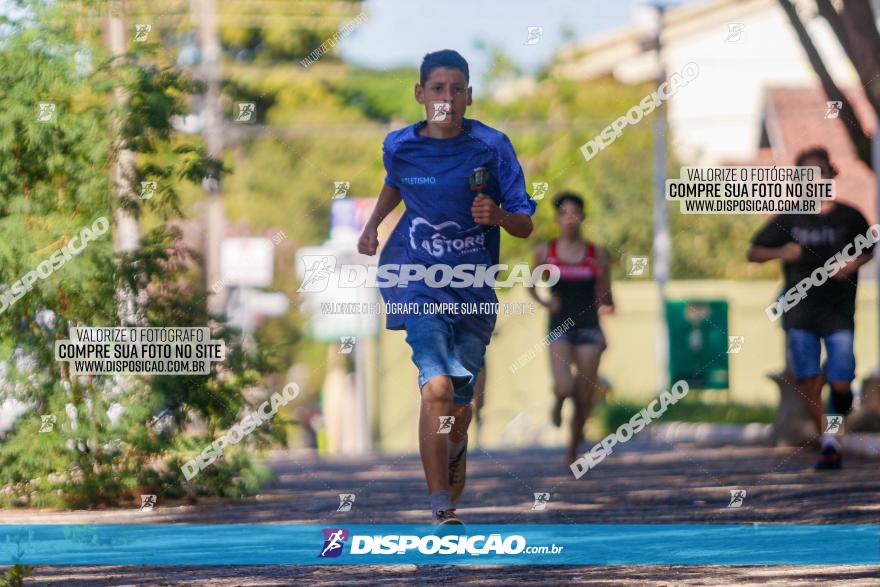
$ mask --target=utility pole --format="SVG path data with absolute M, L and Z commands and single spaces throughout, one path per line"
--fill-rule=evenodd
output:
M 207 156 L 219 161 L 223 147 L 222 125 L 223 121 L 220 103 L 221 66 L 220 61 L 221 50 L 217 23 L 216 0 L 191 0 L 191 8 L 197 22 L 201 59 L 200 68 L 201 76 L 206 85 L 202 114 L 204 125 L 204 136 Z M 208 292 L 208 311 L 213 314 L 218 314 L 223 311 L 226 294 L 226 288 L 220 280 L 220 248 L 225 228 L 225 219 L 222 200 L 219 169 L 209 170 L 202 183 L 207 196 L 204 208 L 205 239 L 204 243 L 206 291 Z
M 670 258 L 671 240 L 669 230 L 667 208 L 665 197 L 665 187 L 667 160 L 666 156 L 667 108 L 665 103 L 661 103 L 655 110 L 654 127 L 654 144 L 653 149 L 654 161 L 653 180 L 654 186 L 652 243 L 653 267 L 653 276 L 657 287 L 658 303 L 658 325 L 656 345 L 656 356 L 658 372 L 657 379 L 658 393 L 666 389 L 669 383 L 668 379 L 669 363 L 668 332 L 666 317 L 667 285 L 670 272 Z M 656 14 L 654 37 L 657 59 L 657 88 L 666 81 L 665 67 L 662 56 L 662 31 L 664 15 L 667 5 L 661 1 L 652 4 Z
M 113 210 L 114 238 L 114 251 L 117 255 L 131 253 L 139 248 L 139 225 L 136 217 L 122 204 L 137 197 L 132 190 L 131 181 L 136 171 L 136 156 L 134 152 L 123 148 L 122 125 L 122 120 L 116 120 L 117 157 L 111 173 L 111 180 L 119 201 Z M 108 2 L 105 32 L 105 42 L 115 59 L 125 54 L 127 47 L 127 35 L 123 12 L 125 8 L 124 1 Z M 133 291 L 125 285 L 120 285 L 116 292 L 118 317 L 121 325 L 133 325 L 137 323 L 138 311 L 138 304 Z M 114 98 L 117 104 L 123 107 L 127 104 L 129 97 L 127 92 L 120 84 L 114 88 Z

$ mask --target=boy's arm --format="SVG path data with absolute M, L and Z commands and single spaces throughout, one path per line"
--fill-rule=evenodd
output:
M 378 246 L 378 227 L 387 215 L 396 208 L 398 204 L 403 200 L 399 190 L 385 183 L 378 197 L 377 203 L 367 222 L 358 242 L 358 249 L 359 253 L 372 256 L 376 253 Z
M 502 134 L 494 143 L 496 152 L 495 172 L 500 190 L 500 207 L 491 198 L 482 193 L 478 194 L 472 205 L 472 215 L 476 223 L 492 226 L 500 226 L 513 236 L 526 239 L 533 231 L 531 216 L 535 212 L 536 202 L 532 200 L 526 190 L 523 170 L 518 160 L 513 146 L 508 137 Z
M 786 217 L 782 216 L 776 216 L 766 223 L 753 238 L 746 255 L 747 261 L 761 263 L 776 259 L 780 259 L 785 262 L 794 262 L 798 260 L 802 253 L 800 245 L 793 241 L 791 234 L 791 228 Z
M 525 213 L 509 213 L 499 206 L 487 195 L 481 193 L 474 199 L 471 210 L 473 219 L 476 223 L 491 226 L 500 226 L 513 236 L 521 238 L 527 238 L 533 230 L 533 224 L 530 216 Z
M 801 245 L 791 242 L 779 247 L 770 247 L 758 245 L 751 245 L 747 253 L 747 261 L 761 263 L 772 260 L 780 259 L 786 262 L 794 262 L 798 260 L 802 253 Z
M 614 313 L 615 306 L 611 289 L 611 269 L 610 256 L 606 249 L 599 248 L 598 253 L 599 261 L 601 268 L 597 278 L 597 301 L 599 305 L 598 312 L 605 314 L 609 314 Z

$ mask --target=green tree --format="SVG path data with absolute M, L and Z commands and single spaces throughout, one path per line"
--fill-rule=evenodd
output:
M 0 505 L 79 506 L 116 503 L 149 492 L 166 498 L 204 494 L 240 494 L 267 476 L 265 470 L 251 466 L 243 447 L 226 453 L 226 458 L 186 485 L 181 480 L 180 465 L 236 420 L 246 402 L 241 391 L 258 384 L 271 365 L 260 356 L 252 358 L 240 351 L 233 333 L 207 316 L 196 257 L 164 222 L 180 215 L 178 188 L 183 182 L 200 182 L 207 168 L 217 165 L 205 157 L 199 145 L 181 144 L 169 124 L 170 116 L 185 112 L 185 99 L 197 87 L 169 65 L 158 44 L 145 44 L 115 59 L 102 47 L 99 27 L 77 26 L 107 15 L 107 2 L 51 2 L 20 0 L 23 16 L 5 19 L 0 58 L 0 226 L 0 280 L 9 294 L 17 281 L 98 218 L 112 219 L 118 206 L 138 215 L 147 210 L 162 221 L 142 237 L 139 250 L 125 255 L 114 254 L 110 233 L 98 238 L 0 312 L 0 338 L 11 354 L 0 366 L 0 402 L 13 398 L 28 408 L 0 441 Z M 71 326 L 117 326 L 116 292 L 127 286 L 142 303 L 141 326 L 213 326 L 213 337 L 227 340 L 227 359 L 207 376 L 74 376 L 54 358 L 54 341 L 69 339 Z M 109 174 L 122 148 L 137 153 L 137 164 L 129 181 L 134 194 L 140 193 L 140 181 L 157 181 L 159 188 L 152 199 L 117 198 Z M 279 431 L 266 424 L 250 436 L 250 442 L 262 445 L 279 436 Z M 171 424 L 161 429 L 151 425 L 152 417 L 167 409 Z M 192 419 L 204 424 L 200 435 L 183 433 Z M 41 433 L 42 415 L 56 418 L 52 429 Z M 123 105 L 113 98 L 119 88 L 129 97 Z

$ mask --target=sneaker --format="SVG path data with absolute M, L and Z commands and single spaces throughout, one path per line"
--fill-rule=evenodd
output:
M 555 399 L 555 402 L 551 412 L 551 420 L 554 426 L 558 428 L 561 426 L 562 420 L 562 410 L 564 402 L 566 398 L 557 396 Z
M 454 507 L 453 509 L 443 510 L 437 512 L 436 516 L 434 516 L 434 525 L 457 525 L 464 526 L 463 522 L 457 517 Z
M 822 449 L 820 458 L 815 467 L 816 470 L 833 470 L 840 469 L 842 464 L 841 452 L 831 444 Z
M 465 442 L 458 454 L 449 459 L 448 478 L 448 482 L 450 493 L 450 500 L 454 507 L 463 492 L 465 486 L 466 474 L 467 436 Z

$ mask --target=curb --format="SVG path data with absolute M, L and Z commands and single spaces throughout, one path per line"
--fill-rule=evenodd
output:
M 706 446 L 715 446 L 727 444 L 746 445 L 770 445 L 772 436 L 772 425 L 755 423 L 742 425 L 709 423 L 669 422 L 656 425 L 649 428 L 650 440 L 671 443 L 694 443 Z M 842 437 L 843 449 L 847 452 L 869 458 L 880 458 L 880 434 L 862 433 L 849 433 Z
M 880 434 L 858 433 L 853 433 L 843 436 L 843 446 L 846 451 L 861 456 L 869 458 L 880 458 Z
M 732 444 L 769 444 L 772 431 L 772 425 L 755 423 L 742 425 L 730 424 L 679 422 L 669 422 L 653 426 L 649 429 L 652 440 L 673 443 L 682 443 L 689 442 L 707 445 Z

